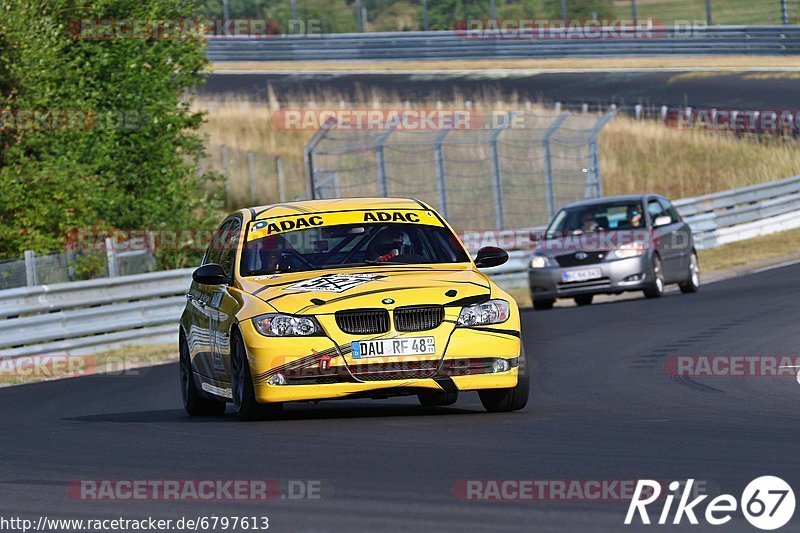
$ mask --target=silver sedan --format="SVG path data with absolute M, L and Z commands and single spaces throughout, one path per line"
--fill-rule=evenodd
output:
M 529 284 L 534 308 L 538 310 L 550 309 L 557 298 L 573 298 L 578 305 L 590 305 L 595 294 L 619 294 L 623 292 L 642 290 L 647 297 L 662 296 L 666 284 L 677 283 L 684 294 L 696 292 L 700 284 L 698 261 L 691 230 L 668 200 L 660 195 L 644 194 L 596 198 L 569 204 L 555 215 L 532 255 L 529 268 Z

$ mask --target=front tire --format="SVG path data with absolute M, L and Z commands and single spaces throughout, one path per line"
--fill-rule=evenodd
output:
M 242 338 L 238 333 L 232 334 L 231 353 L 231 386 L 234 408 L 239 419 L 245 421 L 265 420 L 273 418 L 282 411 L 282 403 L 266 404 L 258 403 L 255 397 L 255 391 L 249 363 L 247 358 L 246 351 Z
M 194 378 L 188 344 L 182 332 L 179 339 L 179 366 L 183 404 L 185 411 L 191 416 L 218 416 L 224 414 L 226 405 L 224 401 L 209 399 L 201 395 L 197 388 Z
M 692 252 L 690 259 L 689 271 L 687 280 L 679 284 L 680 292 L 687 294 L 697 292 L 700 285 L 700 279 L 699 264 L 696 253 Z
M 581 295 L 574 298 L 575 302 L 578 306 L 586 306 L 591 304 L 593 300 L 593 295 Z
M 662 263 L 660 257 L 656 255 L 653 259 L 652 272 L 652 280 L 651 285 L 644 289 L 644 293 L 647 298 L 656 298 L 662 296 L 664 291 L 664 280 Z
M 479 390 L 479 396 L 482 404 L 488 412 L 509 412 L 523 409 L 527 404 L 529 397 L 529 380 L 528 365 L 523 342 L 521 339 L 521 344 L 519 360 L 518 382 L 515 387 L 507 389 L 497 389 Z
M 555 301 L 554 299 L 542 299 L 538 300 L 533 300 L 533 306 L 535 310 L 548 310 L 552 309 Z

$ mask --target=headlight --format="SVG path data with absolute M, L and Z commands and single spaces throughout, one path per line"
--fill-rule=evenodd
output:
M 644 247 L 643 244 L 634 242 L 621 245 L 613 251 L 614 255 L 618 258 L 627 258 L 636 257 L 642 255 L 644 251 Z
M 274 337 L 307 336 L 316 335 L 322 333 L 322 329 L 313 317 L 299 317 L 281 314 L 265 314 L 252 319 L 255 327 L 262 335 Z
M 543 268 L 551 265 L 550 260 L 545 256 L 537 254 L 533 254 L 530 265 L 531 268 Z
M 509 318 L 510 312 L 510 308 L 509 303 L 503 300 L 490 300 L 484 303 L 463 307 L 460 313 L 457 323 L 458 326 L 474 326 L 503 323 Z

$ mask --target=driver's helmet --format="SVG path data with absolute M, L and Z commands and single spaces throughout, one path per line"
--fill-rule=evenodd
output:
M 382 230 L 374 239 L 371 245 L 371 253 L 376 259 L 387 255 L 395 256 L 410 252 L 410 240 L 406 232 L 400 229 L 387 228 Z

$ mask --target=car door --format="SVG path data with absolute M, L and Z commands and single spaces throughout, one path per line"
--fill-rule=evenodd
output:
M 187 296 L 191 311 L 191 319 L 187 339 L 192 357 L 194 370 L 203 376 L 208 377 L 213 377 L 212 350 L 212 339 L 211 332 L 213 307 L 211 306 L 214 292 L 212 287 L 198 283 L 193 281 Z M 222 240 L 230 223 L 227 219 L 220 226 L 214 234 L 202 261 L 203 265 L 218 262 L 222 247 Z
M 691 227 L 682 218 L 675 207 L 665 198 L 659 198 L 664 206 L 666 211 L 670 216 L 675 227 L 673 231 L 673 248 L 677 258 L 679 280 L 682 281 L 687 277 L 691 256 L 693 252 L 693 240 Z
M 211 322 L 211 356 L 210 360 L 213 379 L 225 382 L 230 382 L 230 332 L 240 306 L 239 302 L 231 293 L 232 288 L 230 284 L 213 286 L 209 305 Z M 218 263 L 228 275 L 230 280 L 234 279 L 234 269 L 238 263 L 237 256 L 240 249 L 239 242 L 242 232 L 242 220 L 238 216 L 231 219 L 223 237 Z
M 647 200 L 647 211 L 653 233 L 653 242 L 660 257 L 662 262 L 663 274 L 666 282 L 675 281 L 679 266 L 676 263 L 676 256 L 674 252 L 674 224 L 670 223 L 662 225 L 656 225 L 656 221 L 659 217 L 668 216 L 663 205 L 657 198 L 652 197 Z

